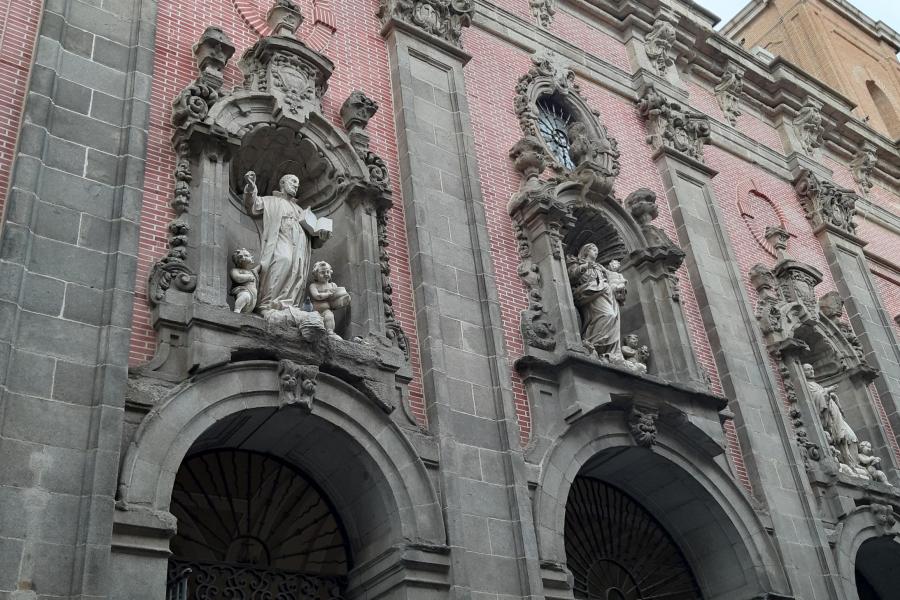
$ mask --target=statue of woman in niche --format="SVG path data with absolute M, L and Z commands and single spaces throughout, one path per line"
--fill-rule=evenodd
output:
M 330 237 L 332 230 L 332 221 L 326 218 L 317 218 L 311 210 L 298 205 L 296 197 L 299 187 L 299 178 L 291 174 L 284 175 L 279 182 L 279 191 L 275 191 L 272 196 L 259 196 L 256 184 L 256 174 L 252 170 L 245 175 L 244 202 L 251 216 L 262 216 L 263 220 L 259 266 L 260 272 L 257 311 L 267 319 L 298 321 L 307 316 L 300 308 L 307 291 L 306 282 L 312 248 L 319 248 Z
M 859 441 L 854 431 L 846 421 L 835 390 L 835 386 L 825 387 L 814 381 L 815 373 L 814 368 L 808 363 L 802 365 L 808 391 L 819 413 L 823 429 L 829 434 L 833 445 L 839 451 L 840 461 L 854 470 L 860 465 L 859 458 Z
M 567 269 L 575 303 L 581 315 L 582 329 L 581 333 L 583 341 L 595 349 L 600 357 L 615 363 L 624 361 L 621 348 L 620 331 L 620 309 L 618 296 L 624 298 L 625 279 L 617 273 L 613 274 L 597 260 L 599 252 L 596 244 L 586 243 L 579 251 L 577 257 L 569 257 Z

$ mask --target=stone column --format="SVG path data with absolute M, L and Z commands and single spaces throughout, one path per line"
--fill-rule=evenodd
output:
M 837 289 L 844 300 L 848 317 L 865 353 L 866 362 L 881 374 L 873 382 L 884 407 L 896 439 L 900 442 L 900 344 L 890 318 L 881 301 L 863 250 L 866 242 L 855 235 L 855 195 L 852 191 L 843 189 L 807 170 L 801 170 L 795 182 L 795 187 L 812 225 L 815 234 L 822 246 Z
M 702 147 L 710 132 L 699 116 L 678 114 L 681 108 L 649 89 L 638 108 L 650 122 L 651 142 L 656 150 L 655 160 L 663 179 L 681 247 L 686 253 L 685 261 L 715 358 L 725 394 L 729 399 L 755 494 L 767 507 L 772 520 L 775 542 L 779 548 L 791 589 L 776 591 L 804 598 L 840 598 L 835 582 L 836 571 L 823 530 L 817 521 L 811 490 L 789 428 L 773 374 L 767 367 L 768 361 L 716 200 L 710 181 L 717 173 L 703 163 Z
M 393 104 L 400 158 L 400 173 L 411 264 L 422 372 L 430 429 L 438 441 L 440 466 L 439 484 L 451 550 L 451 598 L 536 597 L 542 594 L 532 516 L 517 428 L 500 314 L 462 71 L 468 57 L 459 45 L 461 27 L 469 22 L 473 5 L 465 1 L 444 4 L 429 0 L 409 2 L 388 2 L 382 13 L 392 72 Z
M 0 507 L 0 596 L 22 599 L 42 597 L 99 598 L 108 594 L 111 528 L 121 434 L 146 144 L 156 2 L 129 0 L 105 3 L 66 0 L 45 3 L 25 105 L 25 112 L 0 242 Z

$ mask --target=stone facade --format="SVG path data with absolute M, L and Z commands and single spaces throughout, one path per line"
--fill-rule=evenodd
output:
M 889 598 L 898 585 L 900 489 L 900 207 L 898 146 L 852 115 L 852 103 L 785 61 L 754 54 L 711 30 L 715 17 L 692 3 L 631 1 L 587 7 L 562 0 L 307 2 L 248 0 L 82 2 L 45 2 L 19 127 L 0 132 L 18 143 L 5 197 L 0 268 L 0 599 L 101 598 L 132 600 L 244 597 L 254 585 L 289 598 L 642 598 L 655 589 L 708 600 Z

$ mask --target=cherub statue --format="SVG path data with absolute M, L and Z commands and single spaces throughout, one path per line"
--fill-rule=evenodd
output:
M 875 481 L 883 483 L 888 483 L 885 473 L 879 469 L 881 459 L 873 454 L 871 443 L 868 441 L 861 441 L 859 444 L 859 454 L 858 459 L 860 464 L 865 470 L 870 478 Z
M 231 295 L 235 297 L 234 312 L 239 313 L 252 313 L 256 307 L 258 295 L 258 286 L 260 266 L 252 266 L 254 259 L 251 253 L 245 248 L 238 248 L 232 255 L 233 268 L 229 272 L 231 280 L 235 284 L 231 291 Z
M 340 287 L 331 281 L 333 270 L 330 264 L 325 261 L 317 261 L 313 268 L 313 280 L 309 287 L 309 294 L 313 307 L 322 317 L 327 333 L 332 336 L 339 337 L 335 332 L 335 321 L 333 311 L 350 305 L 351 298 L 345 287 Z
M 647 372 L 647 362 L 650 355 L 650 351 L 646 345 L 640 345 L 639 337 L 635 334 L 630 334 L 623 337 L 622 354 L 626 362 L 634 370 L 639 373 L 643 374 Z

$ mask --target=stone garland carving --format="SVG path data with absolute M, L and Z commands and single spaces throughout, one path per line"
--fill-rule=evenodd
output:
M 182 217 L 190 207 L 192 176 L 187 143 L 182 141 L 175 145 L 176 158 L 175 181 L 173 197 L 170 204 L 176 216 L 168 225 L 169 237 L 167 255 L 152 266 L 148 281 L 148 301 L 152 306 L 164 300 L 167 289 L 173 286 L 178 290 L 190 293 L 196 289 L 197 277 L 187 265 L 187 237 L 191 228 Z M 219 99 L 224 79 L 223 72 L 235 49 L 225 33 L 217 27 L 207 27 L 194 49 L 195 61 L 199 74 L 196 80 L 181 91 L 173 102 L 172 124 L 180 129 L 205 118 L 211 105 Z
M 641 229 L 648 244 L 648 251 L 654 255 L 663 259 L 666 267 L 668 285 L 671 299 L 675 302 L 680 302 L 679 279 L 675 273 L 680 267 L 685 257 L 685 252 L 675 244 L 661 228 L 651 223 L 658 217 L 659 212 L 656 195 L 652 190 L 641 188 L 627 195 L 624 204 Z
M 820 316 L 830 320 L 847 340 L 852 347 L 857 357 L 861 362 L 865 362 L 865 354 L 861 344 L 858 338 L 854 332 L 850 323 L 843 318 L 844 310 L 844 302 L 839 293 L 834 291 L 825 294 L 819 299 L 818 304 Z
M 819 179 L 814 173 L 804 168 L 795 183 L 795 189 L 800 198 L 806 213 L 807 218 L 811 220 L 814 227 L 830 226 L 848 234 L 855 235 L 856 225 L 854 219 L 856 212 L 856 195 L 851 191 L 837 186 L 829 181 Z
M 822 104 L 813 98 L 808 97 L 793 122 L 798 137 L 805 153 L 811 156 L 816 149 L 822 145 L 824 132 L 823 119 L 821 115 Z
M 385 317 L 386 336 L 397 344 L 398 348 L 403 352 L 406 359 L 410 359 L 410 349 L 408 339 L 394 312 L 392 295 L 393 291 L 392 284 L 390 279 L 391 271 L 388 249 L 389 244 L 387 227 L 388 221 L 387 208 L 379 208 L 376 215 L 378 238 L 380 271 L 382 275 L 382 293 L 383 313 Z
M 657 18 L 652 25 L 652 29 L 645 37 L 644 43 L 645 51 L 648 57 L 653 63 L 659 75 L 664 76 L 669 68 L 673 66 L 675 62 L 670 53 L 676 40 L 676 31 L 675 27 L 669 20 L 662 18 Z
M 554 206 L 554 192 L 552 186 L 539 181 L 539 177 L 547 165 L 548 160 L 542 144 L 533 137 L 525 137 L 514 145 L 510 152 L 510 157 L 513 161 L 516 169 L 523 175 L 523 182 L 519 193 L 513 199 L 510 204 L 516 234 L 519 262 L 517 273 L 527 287 L 528 307 L 521 313 L 521 330 L 525 343 L 529 346 L 548 351 L 554 350 L 556 346 L 555 334 L 557 329 L 549 320 L 543 304 L 542 288 L 543 280 L 538 265 L 531 261 L 532 248 L 522 223 L 518 221 L 520 214 L 516 209 L 534 200 L 547 202 Z M 561 222 L 552 221 L 549 225 L 549 234 L 552 239 L 552 253 L 557 259 L 562 255 L 562 227 Z M 567 215 L 568 211 L 560 207 L 562 215 Z
M 871 175 L 877 163 L 877 159 L 875 147 L 868 143 L 863 143 L 857 150 L 849 165 L 854 180 L 862 193 L 867 194 L 873 186 Z
M 657 435 L 656 421 L 657 417 L 655 413 L 644 411 L 636 407 L 632 406 L 628 416 L 629 429 L 636 443 L 642 447 L 649 448 L 655 444 Z
M 279 402 L 281 407 L 295 405 L 307 411 L 312 410 L 316 388 L 316 380 L 319 370 L 317 366 L 297 364 L 289 360 L 284 359 L 279 362 L 278 370 L 279 384 Z
M 385 25 L 393 18 L 399 21 L 410 24 L 457 47 L 461 46 L 460 40 L 463 27 L 470 27 L 474 11 L 474 3 L 470 0 L 381 0 L 377 15 Z
M 789 406 L 788 412 L 795 434 L 795 441 L 800 449 L 800 453 L 806 468 L 810 469 L 809 460 L 818 461 L 822 458 L 821 450 L 818 445 L 809 440 L 808 433 L 800 410 L 797 405 L 798 401 L 795 387 L 789 376 L 789 372 L 781 354 L 776 352 L 772 354 L 776 361 L 783 383 Z
M 640 116 L 647 121 L 648 132 L 647 141 L 655 150 L 665 147 L 674 150 L 703 163 L 703 146 L 709 142 L 711 130 L 708 117 L 700 113 L 685 111 L 680 104 L 669 100 L 657 91 L 654 86 L 649 85 L 640 99 L 636 103 Z
M 743 113 L 740 109 L 740 99 L 742 94 L 743 86 L 744 69 L 733 63 L 729 62 L 726 66 L 721 79 L 719 83 L 713 88 L 719 105 L 726 119 L 732 126 L 736 126 L 737 118 Z
M 539 25 L 545 28 L 549 27 L 552 21 L 553 16 L 556 11 L 556 0 L 529 0 L 529 5 L 533 14 Z
M 352 144 L 358 156 L 363 160 L 369 172 L 371 182 L 384 190 L 390 189 L 390 182 L 387 167 L 383 159 L 369 149 L 370 137 L 366 129 L 368 122 L 376 113 L 379 107 L 377 103 L 358 90 L 350 94 L 341 107 L 340 114 L 344 127 L 350 136 Z

